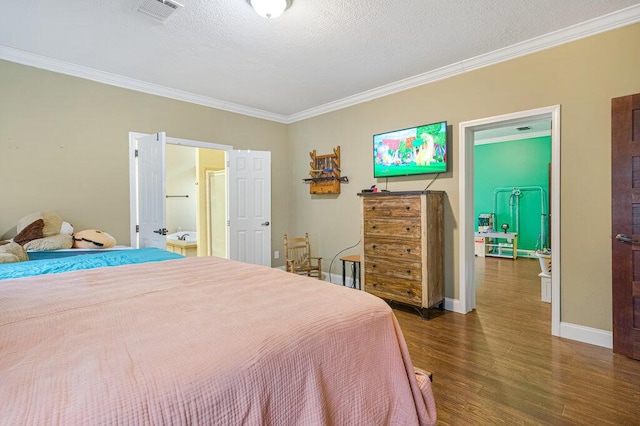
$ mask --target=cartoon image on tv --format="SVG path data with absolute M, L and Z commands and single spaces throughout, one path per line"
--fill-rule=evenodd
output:
M 446 144 L 446 121 L 407 129 L 399 130 L 378 135 L 374 135 L 374 177 L 380 177 L 401 176 L 415 174 L 446 172 L 447 165 Z

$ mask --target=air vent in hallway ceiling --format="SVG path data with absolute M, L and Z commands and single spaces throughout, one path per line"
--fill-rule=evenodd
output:
M 168 0 L 140 0 L 134 9 L 145 14 L 160 22 L 165 23 L 174 12 L 183 7 L 183 5 L 174 1 Z

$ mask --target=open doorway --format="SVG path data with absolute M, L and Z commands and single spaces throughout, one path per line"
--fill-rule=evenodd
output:
M 559 232 L 560 210 L 559 186 L 560 180 L 560 105 L 548 107 L 492 117 L 460 123 L 460 235 L 460 249 L 459 300 L 458 311 L 465 313 L 475 309 L 475 249 L 474 232 L 475 228 L 474 193 L 474 143 L 475 137 L 478 132 L 509 126 L 522 126 L 532 122 L 548 120 L 551 122 L 551 160 L 552 166 L 550 187 L 551 197 L 550 232 L 551 236 L 552 258 L 551 262 L 554 266 L 554 272 L 551 279 L 552 312 L 551 325 L 553 335 L 560 335 L 560 236 Z
M 479 318 L 491 318 L 491 310 L 497 310 L 510 319 L 502 323 L 493 319 L 492 326 L 500 330 L 510 327 L 509 321 L 515 318 L 520 322 L 543 333 L 548 330 L 551 318 L 551 291 L 550 274 L 540 266 L 551 253 L 549 225 L 549 200 L 551 173 L 551 121 L 547 119 L 539 121 L 476 131 L 474 135 L 474 224 L 475 284 L 476 307 Z
M 271 266 L 271 155 L 270 151 L 234 150 L 231 146 L 167 137 L 165 133 L 145 134 L 129 132 L 130 213 L 131 247 L 147 247 L 166 248 L 166 184 L 165 156 L 167 144 L 171 144 L 202 148 L 201 153 L 213 150 L 223 151 L 225 156 L 219 168 L 224 169 L 226 178 L 225 184 L 227 197 L 225 203 L 227 217 L 226 226 L 226 251 L 228 259 L 268 266 Z M 207 185 L 206 172 L 216 169 L 199 162 L 196 167 L 198 171 L 198 191 L 200 200 L 206 200 Z M 208 250 L 208 245 L 204 241 L 206 232 L 199 232 L 198 241 L 198 250 Z M 206 221 L 206 201 L 198 204 L 199 218 Z M 201 231 L 207 229 L 206 223 L 197 225 Z
M 216 180 L 215 193 L 209 187 L 215 182 L 210 179 L 210 174 L 215 173 L 225 178 L 226 153 L 222 150 L 208 149 L 168 143 L 166 147 L 166 226 L 167 230 L 166 241 L 166 249 L 187 256 L 210 256 L 227 257 L 227 224 L 226 208 L 227 188 L 226 179 Z M 214 240 L 216 247 L 215 254 L 213 250 Z
M 551 171 L 551 120 L 543 120 L 522 124 L 478 131 L 474 133 L 474 207 L 475 227 L 474 252 L 477 257 L 495 257 L 512 259 L 527 258 L 536 258 L 539 253 L 550 253 L 549 202 Z

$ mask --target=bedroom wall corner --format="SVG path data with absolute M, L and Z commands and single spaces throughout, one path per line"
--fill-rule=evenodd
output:
M 433 176 L 374 180 L 372 168 L 372 134 L 443 120 L 447 120 L 452 131 L 449 153 L 452 166 L 448 172 L 440 175 L 429 189 L 446 191 L 445 210 L 445 295 L 448 300 L 459 300 L 458 252 L 459 190 L 460 169 L 458 123 L 553 105 L 562 106 L 562 173 L 561 194 L 562 322 L 607 331 L 611 329 L 610 144 L 610 98 L 640 92 L 640 80 L 636 77 L 640 64 L 640 56 L 628 53 L 640 51 L 640 23 L 630 25 L 545 50 L 291 124 L 288 129 L 291 160 L 295 164 L 294 177 L 295 231 L 313 234 L 322 257 L 330 259 L 343 248 L 359 240 L 360 220 L 357 192 L 374 184 L 392 191 L 425 189 Z M 323 152 L 336 145 L 341 145 L 342 173 L 351 180 L 337 197 L 311 196 L 301 180 L 307 175 L 308 152 L 314 149 Z M 603 203 L 592 204 L 593 194 L 598 194 Z
M 273 236 L 283 234 L 289 225 L 290 196 L 286 190 L 289 182 L 286 170 L 289 156 L 286 143 L 286 125 L 274 122 L 134 91 L 0 60 L 0 174 L 8 184 L 0 186 L 3 208 L 0 217 L 0 235 L 10 239 L 15 233 L 15 225 L 20 218 L 32 212 L 44 210 L 55 211 L 77 229 L 99 228 L 112 234 L 120 244 L 129 244 L 129 179 L 128 132 L 151 133 L 165 131 L 168 136 L 232 146 L 236 149 L 248 149 L 272 151 L 272 196 Z

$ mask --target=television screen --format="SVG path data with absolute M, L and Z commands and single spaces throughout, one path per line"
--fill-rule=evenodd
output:
M 379 178 L 445 172 L 447 168 L 447 121 L 425 125 L 373 135 L 374 177 Z

